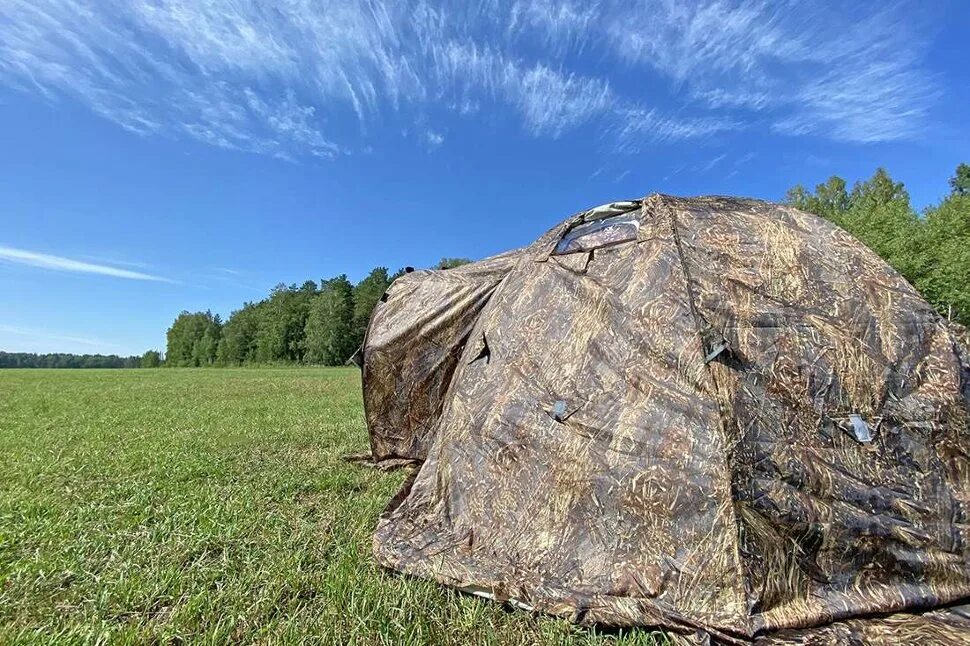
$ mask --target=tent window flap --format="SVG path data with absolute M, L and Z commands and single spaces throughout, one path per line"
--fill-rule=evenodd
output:
M 599 219 L 576 225 L 565 233 L 555 248 L 554 254 L 563 254 L 590 250 L 595 248 L 636 239 L 639 225 L 639 221 L 635 213 L 627 213 Z

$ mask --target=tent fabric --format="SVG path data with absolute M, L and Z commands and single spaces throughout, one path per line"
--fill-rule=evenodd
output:
M 970 370 L 966 345 L 905 280 L 865 246 L 828 221 L 778 204 L 719 197 L 687 198 L 654 195 L 606 209 L 612 216 L 625 211 L 639 222 L 635 239 L 571 253 L 555 252 L 564 237 L 605 210 L 576 213 L 526 248 L 459 268 L 408 274 L 395 281 L 373 314 L 364 348 L 364 401 L 374 460 L 417 460 L 418 469 L 381 517 L 374 538 L 374 556 L 388 568 L 582 623 L 661 626 L 684 635 L 710 635 L 721 641 L 840 643 L 921 634 L 932 643 L 967 641 L 970 624 L 962 604 L 970 600 L 970 458 Z
M 373 459 L 380 461 L 399 459 L 423 460 L 426 456 L 451 378 L 475 321 L 497 285 L 513 266 L 517 256 L 515 251 L 476 263 L 447 270 L 415 272 L 403 275 L 394 282 L 372 316 L 364 343 L 363 381 L 365 385 L 365 413 L 369 431 Z

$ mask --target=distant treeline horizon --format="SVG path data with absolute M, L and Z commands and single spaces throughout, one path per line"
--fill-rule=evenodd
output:
M 143 357 L 146 355 L 125 357 L 116 355 L 60 353 L 42 353 L 10 352 L 0 351 L 0 369 L 7 368 L 130 368 L 145 367 L 157 367 L 161 361 L 155 366 L 143 365 Z
M 405 270 L 389 275 L 386 267 L 376 267 L 366 278 L 353 285 L 344 274 L 317 282 L 309 280 L 300 285 L 278 284 L 264 300 L 245 303 L 225 321 L 210 312 L 181 312 L 167 331 L 165 354 L 152 349 L 140 357 L 58 354 L 0 353 L 0 367 L 200 367 L 274 364 L 343 365 L 361 344 L 371 312 L 392 281 Z M 811 190 L 797 184 L 786 193 L 785 203 L 834 222 L 865 244 L 903 275 L 944 318 L 970 326 L 970 165 L 961 163 L 949 180 L 950 192 L 940 202 L 917 213 L 903 184 L 892 179 L 885 169 L 879 167 L 869 179 L 855 183 L 850 190 L 845 180 L 835 175 Z M 462 258 L 443 258 L 436 268 L 444 269 L 471 262 Z

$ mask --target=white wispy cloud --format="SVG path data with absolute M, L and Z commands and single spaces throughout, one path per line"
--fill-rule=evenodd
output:
M 367 133 L 391 117 L 417 124 L 430 110 L 451 109 L 456 115 L 474 119 L 487 104 L 508 110 L 531 136 L 557 138 L 583 127 L 599 132 L 608 147 L 633 153 L 659 143 L 707 137 L 746 126 L 792 135 L 818 135 L 857 143 L 913 137 L 923 128 L 938 90 L 920 62 L 925 42 L 915 25 L 903 20 L 914 8 L 895 4 L 846 7 L 839 4 L 722 0 L 682 3 L 671 0 L 493 0 L 465 5 L 427 0 L 263 3 L 256 0 L 113 0 L 5 0 L 0 5 L 0 82 L 53 101 L 75 100 L 132 132 L 192 138 L 219 147 L 293 159 L 304 156 L 333 157 L 371 147 Z M 335 126 L 355 119 L 358 129 Z M 661 109 L 672 97 L 677 111 Z M 669 100 L 655 101 L 658 91 Z
M 699 172 L 706 172 L 712 169 L 723 161 L 727 156 L 726 154 L 721 154 L 711 159 L 705 163 L 701 165 L 698 169 Z
M 619 116 L 615 137 L 617 150 L 621 152 L 640 153 L 646 144 L 671 141 L 703 138 L 720 132 L 741 129 L 744 125 L 735 119 L 723 117 L 676 118 L 664 115 L 656 110 L 629 109 L 622 112 Z
M 555 0 L 532 0 L 525 3 L 517 0 L 510 5 L 508 29 L 510 33 L 531 35 L 531 31 L 538 31 L 543 38 L 544 44 L 561 54 L 571 51 L 582 51 L 586 44 L 587 36 L 595 31 L 595 22 L 600 16 L 600 3 L 591 1 L 587 2 L 563 2 Z
M 423 134 L 424 139 L 430 148 L 436 148 L 442 145 L 445 139 L 443 134 L 430 129 L 428 129 Z
M 4 246 L 0 246 L 0 261 L 58 271 L 104 275 L 119 278 L 135 280 L 166 282 L 175 282 L 169 279 L 154 275 L 103 264 L 99 264 L 71 259 L 64 257 Z
M 720 87 L 706 89 L 700 88 L 692 88 L 691 97 L 706 104 L 715 109 L 725 107 L 738 107 L 759 110 L 769 106 L 772 102 L 772 98 L 769 92 L 765 91 L 727 90 Z
M 149 269 L 152 267 L 148 263 L 116 258 L 112 256 L 84 254 L 77 256 L 79 260 L 87 261 L 95 263 L 115 266 L 128 267 L 136 269 Z
M 699 78 L 713 79 L 725 74 L 744 74 L 754 81 L 763 81 L 762 67 L 768 57 L 778 60 L 797 58 L 805 53 L 800 39 L 794 39 L 779 19 L 783 14 L 797 9 L 789 3 L 782 2 L 774 4 L 755 1 L 710 0 L 705 2 L 684 3 L 667 0 L 635 2 L 607 14 L 602 22 L 604 31 L 612 36 L 609 42 L 619 56 L 635 64 L 648 65 L 677 81 L 685 83 Z
M 489 47 L 478 47 L 473 44 L 448 42 L 432 47 L 431 54 L 437 87 L 451 91 L 463 100 L 474 95 L 482 95 L 506 104 L 515 109 L 525 125 L 532 133 L 557 138 L 566 131 L 597 118 L 615 114 L 624 101 L 615 97 L 606 81 L 555 70 L 541 63 L 529 64 L 507 56 Z
M 920 32 L 919 14 L 925 13 L 925 6 L 903 2 L 868 4 L 765 2 L 758 0 L 710 0 L 688 3 L 667 0 L 642 0 L 638 2 L 599 2 L 596 15 L 582 25 L 587 37 L 635 69 L 648 69 L 664 76 L 692 102 L 755 124 L 764 114 L 772 131 L 793 135 L 812 134 L 850 142 L 892 141 L 916 136 L 926 126 L 927 114 L 939 94 L 934 78 L 922 66 L 921 59 L 930 39 Z M 545 30 L 546 38 L 568 42 L 575 37 L 560 16 L 571 16 L 590 4 L 566 0 L 545 19 L 535 18 L 530 25 Z
M 742 167 L 748 164 L 756 158 L 756 153 L 749 152 L 733 160 L 731 164 L 732 169 L 725 177 L 725 179 L 730 179 L 740 174 Z

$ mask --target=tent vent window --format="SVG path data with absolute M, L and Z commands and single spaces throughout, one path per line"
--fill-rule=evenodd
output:
M 588 251 L 596 248 L 637 239 L 639 221 L 635 213 L 628 213 L 599 219 L 579 224 L 567 231 L 555 248 L 554 254 L 564 254 L 583 251 Z

